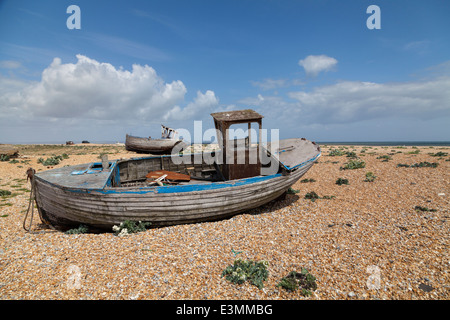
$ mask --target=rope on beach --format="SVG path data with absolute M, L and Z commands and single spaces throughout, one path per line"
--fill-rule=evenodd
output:
M 31 184 L 31 188 L 29 202 L 28 207 L 23 223 L 23 228 L 28 232 L 30 232 L 34 214 L 34 203 L 33 203 L 35 199 L 35 182 L 34 175 L 35 171 L 33 168 L 29 168 L 26 173 L 27 173 L 27 180 L 29 179 Z M 30 222 L 27 230 L 26 223 L 27 219 L 30 212 L 31 207 L 31 211 Z
M 36 171 L 32 168 L 31 167 L 26 172 L 27 176 L 27 180 L 30 180 L 31 186 L 30 196 L 29 201 L 28 207 L 23 223 L 23 227 L 27 232 L 32 233 L 40 233 L 38 232 L 32 232 L 31 229 L 33 219 L 34 215 L 34 203 L 36 200 L 36 205 L 37 203 L 36 199 L 38 194 L 37 192 L 36 194 L 36 186 L 35 179 L 34 175 Z M 49 220 L 48 222 L 41 213 L 41 210 L 38 210 L 39 216 L 41 221 L 51 229 L 56 230 L 51 224 Z M 27 229 L 26 222 L 30 213 L 30 208 L 31 210 L 30 221 Z

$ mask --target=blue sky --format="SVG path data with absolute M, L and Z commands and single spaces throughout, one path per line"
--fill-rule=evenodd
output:
M 442 0 L 420 1 L 353 0 L 205 1 L 182 0 L 158 1 L 50 1 L 2 0 L 0 7 L 0 143 L 61 142 L 68 140 L 123 141 L 126 133 L 145 136 L 159 136 L 160 124 L 192 130 L 194 120 L 202 120 L 204 130 L 213 126 L 210 112 L 252 108 L 264 116 L 263 127 L 280 130 L 280 138 L 303 137 L 317 141 L 347 141 L 450 140 L 450 2 Z M 80 7 L 81 29 L 68 29 L 66 22 L 71 15 L 65 11 L 71 4 Z M 365 11 L 371 4 L 380 7 L 381 29 L 368 29 L 366 22 L 371 15 Z

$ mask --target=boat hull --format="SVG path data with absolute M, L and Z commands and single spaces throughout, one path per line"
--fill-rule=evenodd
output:
M 137 187 L 121 188 L 108 187 L 96 190 L 64 187 L 50 183 L 39 177 L 35 176 L 36 203 L 42 219 L 59 229 L 68 229 L 82 224 L 101 229 L 111 229 L 113 225 L 117 225 L 126 220 L 142 221 L 151 222 L 153 226 L 162 226 L 210 221 L 226 218 L 234 215 L 263 205 L 279 197 L 285 192 L 308 171 L 320 154 L 300 167 L 285 175 L 279 174 L 206 184 L 158 187 L 151 190 Z
M 126 135 L 126 139 L 125 144 L 126 150 L 140 153 L 163 154 L 169 154 L 175 145 L 183 141 L 182 140 L 170 139 L 153 139 L 149 138 L 137 137 Z

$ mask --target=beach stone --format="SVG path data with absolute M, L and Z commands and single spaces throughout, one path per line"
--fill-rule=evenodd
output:
M 419 289 L 420 289 L 425 292 L 431 292 L 434 288 L 432 286 L 422 283 L 419 285 Z
M 134 299 L 213 300 L 250 299 L 273 300 L 385 299 L 392 300 L 450 300 L 450 264 L 448 251 L 450 230 L 448 200 L 445 194 L 450 180 L 450 162 L 433 158 L 428 152 L 450 151 L 448 147 L 418 148 L 422 151 L 413 158 L 407 153 L 416 150 L 409 147 L 398 148 L 351 147 L 358 154 L 365 148 L 366 169 L 338 170 L 348 159 L 344 156 L 328 156 L 331 147 L 322 147 L 322 158 L 303 177 L 317 180 L 314 184 L 295 183 L 292 188 L 301 192 L 282 201 L 273 201 L 265 206 L 218 221 L 156 228 L 122 237 L 114 236 L 114 232 L 72 235 L 41 227 L 39 215 L 35 212 L 31 233 L 24 232 L 22 226 L 30 195 L 21 189 L 30 187 L 25 170 L 32 166 L 37 172 L 47 170 L 37 159 L 65 153 L 70 156 L 55 167 L 100 161 L 98 155 L 106 152 L 111 159 L 136 157 L 135 153 L 127 152 L 123 145 L 77 145 L 49 146 L 27 145 L 19 146 L 20 161 L 27 159 L 26 165 L 0 161 L 0 188 L 16 195 L 0 199 L 0 300 L 97 300 L 101 299 L 128 300 Z M 268 261 L 269 276 L 262 291 L 249 284 L 236 285 L 222 277 L 223 270 L 237 259 Z M 288 272 L 305 268 L 317 279 L 317 289 L 307 298 L 298 291 L 290 292 L 276 286 Z M 397 168 L 398 163 L 412 164 L 426 161 L 440 163 L 436 168 Z M 309 191 L 336 197 L 328 200 L 318 199 L 314 202 L 302 197 Z M 392 155 L 393 161 L 383 163 L 376 157 L 387 154 L 392 148 L 403 152 Z M 374 183 L 364 182 L 364 174 L 370 170 L 378 177 Z M 415 206 L 427 206 L 438 211 L 425 214 L 414 210 Z M 353 183 L 343 188 L 334 183 L 340 176 Z M 367 283 L 378 284 L 382 289 L 368 289 Z M 72 264 L 77 272 L 67 272 Z

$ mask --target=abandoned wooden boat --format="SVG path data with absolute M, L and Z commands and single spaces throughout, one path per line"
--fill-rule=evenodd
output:
M 177 133 L 175 130 L 162 125 L 161 124 L 161 128 L 162 134 L 160 139 L 154 139 L 150 137 L 139 137 L 133 136 L 126 134 L 125 146 L 128 151 L 132 151 L 140 153 L 163 154 L 169 154 L 171 151 L 177 144 L 182 143 L 182 139 L 177 139 Z
M 82 224 L 101 229 L 110 229 L 126 220 L 151 222 L 153 226 L 160 226 L 208 221 L 225 218 L 260 206 L 282 195 L 311 168 L 313 164 L 320 156 L 320 147 L 313 142 L 303 139 L 294 139 L 280 140 L 277 149 L 261 148 L 260 144 L 254 146 L 250 144 L 241 149 L 231 150 L 225 147 L 218 152 L 151 156 L 120 160 L 105 160 L 98 162 L 58 168 L 34 174 L 32 181 L 38 211 L 42 221 L 62 230 L 77 227 Z M 217 114 L 212 114 L 219 129 L 227 128 L 232 121 L 241 121 L 234 118 L 225 120 Z M 239 152 L 244 152 L 245 163 L 228 163 L 224 160 L 230 151 L 235 159 Z M 259 151 L 256 163 L 250 163 L 250 153 Z M 260 123 L 262 117 L 255 120 Z

